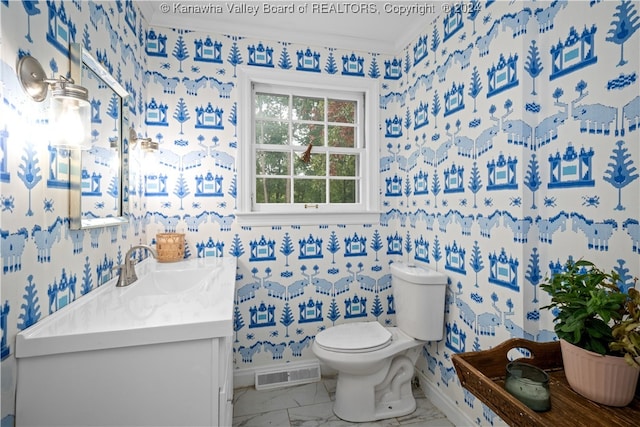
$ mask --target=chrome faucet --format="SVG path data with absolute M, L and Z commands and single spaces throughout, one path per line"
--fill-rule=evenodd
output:
M 155 250 L 151 247 L 147 245 L 134 245 L 126 252 L 124 264 L 119 266 L 120 271 L 116 287 L 124 287 L 130 285 L 138 279 L 135 270 L 135 262 L 132 257 L 133 252 L 138 249 L 146 249 L 150 253 L 153 258 L 157 258 L 157 254 Z

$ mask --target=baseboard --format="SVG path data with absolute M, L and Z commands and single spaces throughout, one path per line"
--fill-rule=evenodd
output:
M 431 381 L 422 373 L 416 369 L 415 373 L 418 378 L 420 383 L 420 387 L 425 395 L 440 411 L 444 413 L 450 422 L 457 426 L 472 426 L 476 424 L 474 420 L 457 405 Z
M 256 368 L 241 368 L 239 369 L 235 369 L 233 373 L 233 381 L 234 389 L 249 387 L 255 386 L 255 376 Z

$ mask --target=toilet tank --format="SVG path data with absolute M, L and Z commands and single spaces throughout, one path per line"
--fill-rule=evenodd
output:
M 407 334 L 416 339 L 428 341 L 437 341 L 443 339 L 444 329 L 444 316 L 446 285 L 448 280 L 446 275 L 427 268 L 398 262 L 394 262 L 390 267 L 392 278 L 392 289 L 394 297 L 394 304 L 396 315 L 396 326 Z

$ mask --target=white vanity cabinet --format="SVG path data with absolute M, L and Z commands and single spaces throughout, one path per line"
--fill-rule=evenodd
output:
M 166 287 L 159 278 L 154 285 L 143 281 L 139 285 L 155 287 L 164 291 L 137 289 L 115 288 L 111 282 L 81 298 L 22 332 L 17 336 L 16 351 L 18 365 L 16 426 L 231 426 L 233 389 L 232 348 L 232 317 L 236 259 L 221 258 L 216 260 L 168 267 L 157 264 L 141 268 L 142 275 L 159 267 L 158 277 L 170 278 L 172 272 L 162 269 L 200 267 L 205 277 L 201 284 Z M 198 274 L 191 271 L 177 276 L 200 280 Z M 126 321 L 121 320 L 127 315 L 132 316 Z

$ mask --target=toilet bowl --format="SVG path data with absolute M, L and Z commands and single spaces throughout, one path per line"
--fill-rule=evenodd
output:
M 428 341 L 442 339 L 444 322 L 444 300 L 447 277 L 434 271 L 397 262 L 391 265 L 392 283 L 397 327 L 385 327 L 376 321 L 345 323 L 328 328 L 318 334 L 312 346 L 312 351 L 321 362 L 338 371 L 335 401 L 333 411 L 341 419 L 353 422 L 372 421 L 406 415 L 414 411 L 416 406 L 411 387 L 415 363 L 422 347 Z

